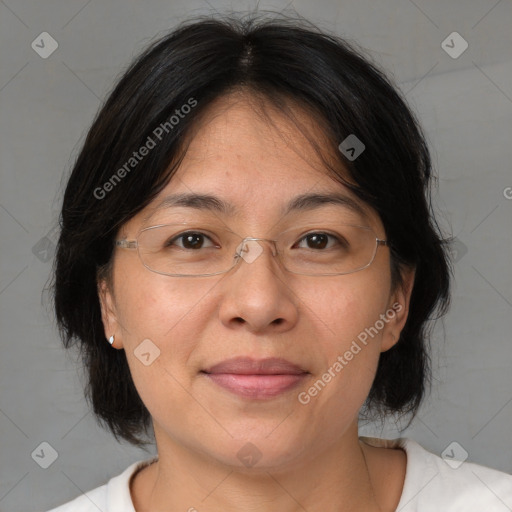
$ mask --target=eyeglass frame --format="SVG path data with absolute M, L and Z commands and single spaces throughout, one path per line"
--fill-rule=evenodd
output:
M 115 240 L 115 247 L 127 249 L 137 249 L 137 254 L 144 267 L 157 274 L 172 277 L 209 277 L 224 274 L 235 268 L 243 257 L 241 257 L 242 250 L 238 251 L 236 249 L 233 259 L 233 264 L 226 270 L 213 273 L 203 274 L 171 274 L 155 270 L 149 267 L 144 261 L 139 251 L 140 246 L 138 240 L 141 234 L 146 231 L 157 228 L 175 225 L 186 225 L 186 223 L 166 223 L 146 227 L 139 230 L 135 238 L 130 240 L 125 238 Z M 358 272 L 367 268 L 372 264 L 375 259 L 379 245 L 390 247 L 388 241 L 378 237 L 370 226 L 364 226 L 353 224 L 342 224 L 346 226 L 368 229 L 375 237 L 375 248 L 371 260 L 364 266 L 348 272 L 335 273 L 313 274 L 295 272 L 288 269 L 279 258 L 277 258 L 282 268 L 288 272 L 297 275 L 303 275 L 315 277 L 320 276 L 331 276 L 346 275 Z M 272 242 L 272 255 L 275 257 L 278 253 L 276 245 L 278 239 L 272 239 L 249 237 L 244 237 L 236 248 L 245 247 L 246 241 L 261 241 Z M 235 232 L 226 227 L 224 229 L 238 236 Z M 276 236 L 278 237 L 288 230 L 286 230 Z

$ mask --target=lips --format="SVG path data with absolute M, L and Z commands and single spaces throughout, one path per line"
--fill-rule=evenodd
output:
M 278 358 L 270 358 L 259 360 L 246 357 L 238 357 L 223 361 L 215 365 L 204 371 L 209 374 L 227 374 L 254 375 L 296 375 L 307 372 L 296 365 L 284 359 Z
M 259 360 L 245 357 L 239 357 L 220 362 L 201 372 L 211 381 L 217 385 L 243 398 L 258 399 L 267 399 L 275 397 L 296 387 L 310 373 L 285 359 L 277 358 L 271 358 Z

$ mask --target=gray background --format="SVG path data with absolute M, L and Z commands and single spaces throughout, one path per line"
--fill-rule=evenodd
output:
M 61 199 L 62 183 L 102 100 L 127 64 L 154 38 L 191 15 L 219 11 L 254 9 L 256 2 L 187 1 L 55 0 L 0 0 L 2 62 L 0 79 L 1 125 L 0 221 L 1 225 L 0 310 L 2 330 L 0 366 L 0 511 L 37 511 L 53 507 L 103 483 L 149 453 L 118 443 L 97 425 L 83 398 L 79 362 L 61 347 L 49 307 L 44 305 L 42 292 L 50 273 L 55 224 Z M 259 2 L 259 10 L 291 7 L 320 26 L 360 43 L 394 77 L 425 127 L 439 174 L 439 192 L 434 196 L 444 230 L 458 239 L 454 247 L 456 266 L 452 309 L 443 324 L 439 324 L 434 339 L 434 390 L 411 427 L 403 433 L 439 455 L 454 440 L 469 453 L 469 460 L 511 472 L 512 372 L 511 314 L 512 162 L 512 4 L 509 0 L 433 1 L 391 0 L 325 1 Z M 458 31 L 470 46 L 456 59 L 447 54 L 440 43 L 453 31 Z M 59 43 L 55 53 L 43 60 L 30 45 L 45 30 Z M 55 448 L 59 458 L 47 469 L 40 468 L 31 455 L 43 441 Z M 361 433 L 386 437 L 399 437 L 393 423 L 384 427 L 368 424 Z

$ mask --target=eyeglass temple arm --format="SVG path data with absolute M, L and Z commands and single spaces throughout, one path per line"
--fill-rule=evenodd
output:
M 130 249 L 137 248 L 137 241 L 135 240 L 128 240 L 125 239 L 121 240 L 116 240 L 115 242 L 115 246 L 117 247 Z

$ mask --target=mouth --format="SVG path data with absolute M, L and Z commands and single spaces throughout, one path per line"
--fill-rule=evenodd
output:
M 251 399 L 269 399 L 290 391 L 296 387 L 308 376 L 309 372 L 294 364 L 284 359 L 276 358 L 271 358 L 258 360 L 246 357 L 239 357 L 223 361 L 205 370 L 201 371 L 212 383 L 241 397 Z

